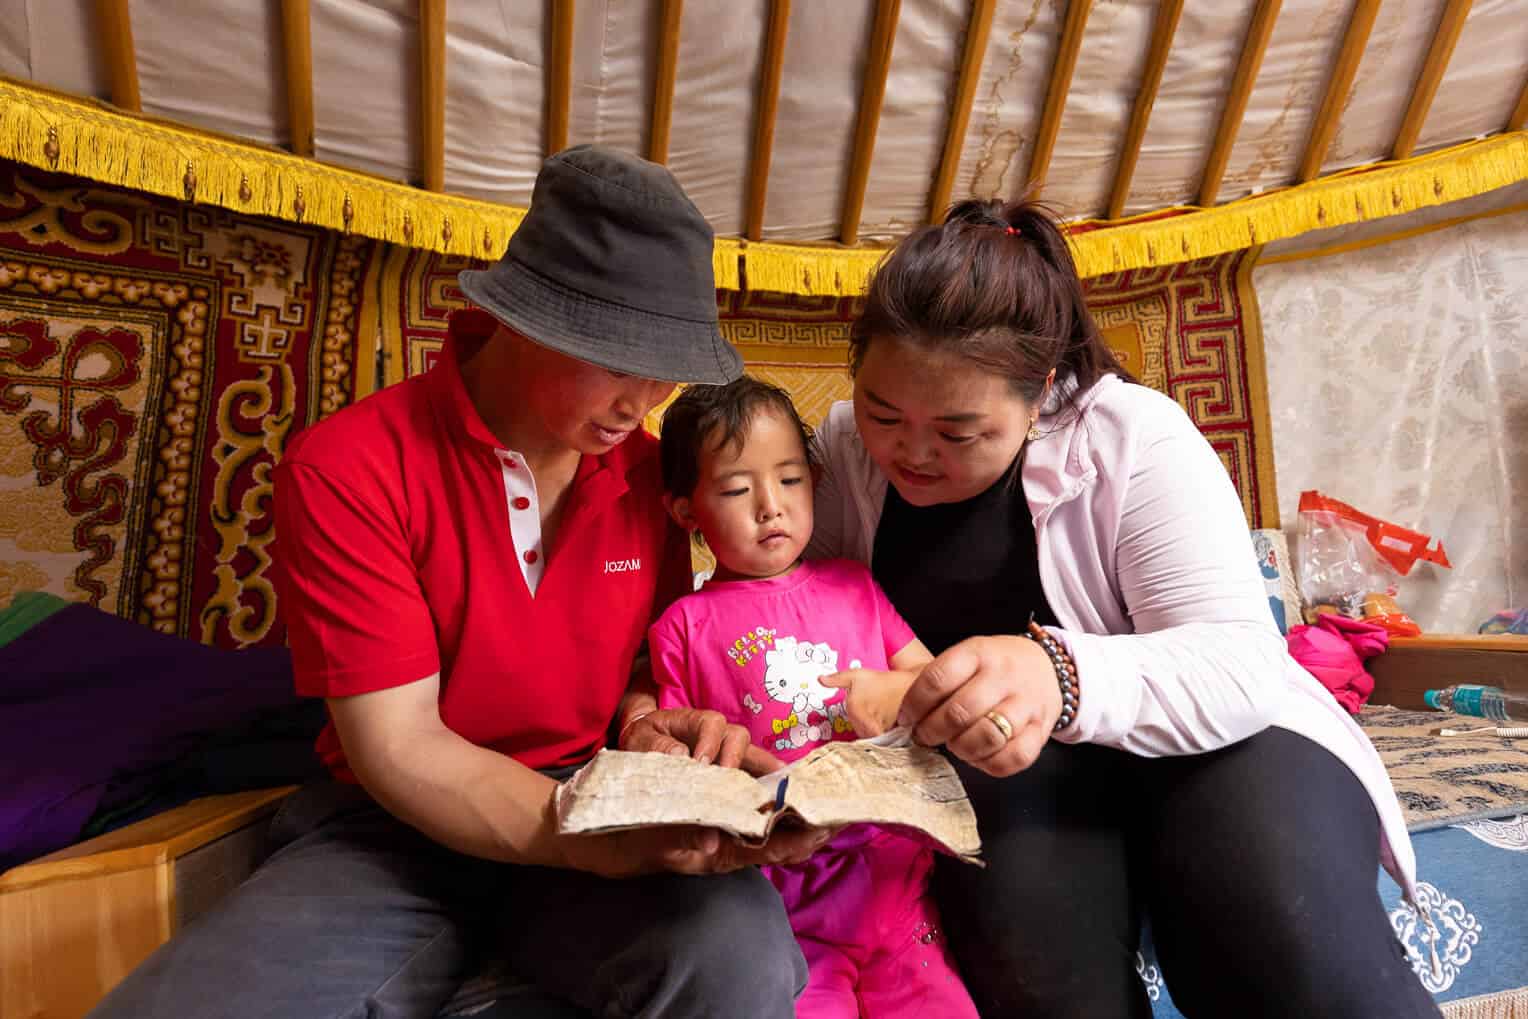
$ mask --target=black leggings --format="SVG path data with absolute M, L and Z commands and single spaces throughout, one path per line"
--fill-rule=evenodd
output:
M 1149 759 L 1095 746 L 1050 743 L 1029 771 L 1000 780 L 958 765 L 979 816 L 986 870 L 941 859 L 933 878 L 948 938 L 983 1017 L 1149 1017 L 1149 1004 L 1135 966 L 1143 910 L 1148 915 L 1163 976 L 1178 1008 L 1190 1019 L 1251 1016 L 1345 1019 L 1349 1017 L 1438 1017 L 1439 1010 L 1408 964 L 1376 891 L 1379 834 L 1376 814 L 1363 787 L 1342 763 L 1315 742 L 1274 727 L 1235 745 L 1203 755 Z

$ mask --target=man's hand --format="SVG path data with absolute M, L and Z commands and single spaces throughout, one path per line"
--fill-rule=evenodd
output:
M 563 835 L 565 865 L 609 878 L 621 878 L 666 871 L 693 875 L 729 872 L 756 865 L 801 863 L 834 837 L 834 830 L 817 828 L 776 830 L 763 847 L 752 848 L 713 828 L 678 826 L 632 830 L 601 835 Z
M 756 776 L 769 773 L 783 766 L 781 762 L 762 748 L 752 745 L 746 728 L 728 722 L 720 712 L 688 708 L 655 710 L 628 724 L 620 735 L 620 750 L 659 752 L 691 757 L 702 763 L 715 763 L 724 767 L 740 768 Z
M 845 712 L 857 735 L 864 737 L 877 736 L 894 727 L 905 694 L 916 678 L 917 672 L 855 669 L 824 677 L 819 680 L 828 687 L 848 688 L 848 693 L 844 701 Z

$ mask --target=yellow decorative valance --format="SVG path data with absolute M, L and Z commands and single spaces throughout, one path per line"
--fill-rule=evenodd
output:
M 260 146 L 140 116 L 7 79 L 0 79 L 0 156 L 35 166 L 147 192 L 323 227 L 441 253 L 491 259 L 501 254 L 524 209 L 429 191 Z M 1519 130 L 1397 162 L 1364 167 L 1207 209 L 1171 209 L 1117 222 L 1083 222 L 1069 225 L 1079 273 L 1090 276 L 1217 255 L 1320 229 L 1386 217 L 1481 194 L 1528 178 L 1528 132 Z M 886 248 L 786 244 L 717 238 L 713 260 L 718 287 L 846 297 L 860 293 Z
M 1120 221 L 1082 221 L 1067 224 L 1078 272 L 1086 278 L 1139 268 L 1178 263 L 1237 251 L 1317 230 L 1374 220 L 1468 198 L 1528 179 L 1528 130 L 1475 141 L 1397 162 L 1367 166 L 1206 209 L 1188 207 L 1165 209 Z M 745 243 L 742 250 L 748 288 L 825 296 L 854 296 L 860 294 L 886 249 L 756 243 Z

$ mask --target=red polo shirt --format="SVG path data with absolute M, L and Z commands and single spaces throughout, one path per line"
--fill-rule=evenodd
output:
M 296 436 L 275 473 L 278 585 L 300 695 L 343 697 L 398 686 L 441 673 L 441 718 L 461 736 L 539 769 L 583 761 L 601 744 L 627 683 L 635 654 L 656 611 L 689 588 L 689 557 L 683 533 L 669 522 L 662 505 L 656 440 L 640 431 L 603 456 L 582 457 L 550 555 L 542 554 L 533 482 L 523 461 L 491 435 L 464 389 L 458 364 L 492 333 L 494 321 L 474 309 L 454 315 L 446 344 L 434 369 L 367 398 Z M 351 778 L 332 723 L 319 738 L 318 751 L 338 777 Z

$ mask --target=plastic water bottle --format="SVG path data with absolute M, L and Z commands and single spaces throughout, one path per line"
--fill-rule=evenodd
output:
M 1424 700 L 1430 707 L 1459 714 L 1503 721 L 1507 720 L 1528 721 L 1528 694 L 1514 691 L 1505 691 L 1499 687 L 1491 686 L 1460 684 L 1437 690 L 1424 691 Z

